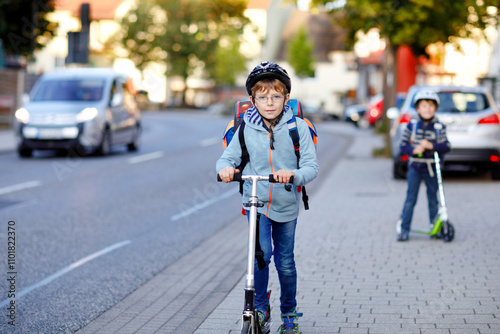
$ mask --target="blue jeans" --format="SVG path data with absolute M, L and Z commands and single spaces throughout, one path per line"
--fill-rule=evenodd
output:
M 269 302 L 267 293 L 269 277 L 269 265 L 271 261 L 271 257 L 274 253 L 274 260 L 280 284 L 281 292 L 280 300 L 281 302 L 281 313 L 289 313 L 294 311 L 296 307 L 297 273 L 294 258 L 294 243 L 297 220 L 282 223 L 274 221 L 263 215 L 260 215 L 259 228 L 259 240 L 261 248 L 264 253 L 264 259 L 266 264 L 265 268 L 259 270 L 256 260 L 255 267 L 255 308 L 260 311 L 265 311 Z
M 438 201 L 437 197 L 438 185 L 436 176 L 432 177 L 429 175 L 428 171 L 420 172 L 415 169 L 410 167 L 407 174 L 407 180 L 408 186 L 406 198 L 401 216 L 402 221 L 401 226 L 401 230 L 410 230 L 414 208 L 417 201 L 420 185 L 423 178 L 426 185 L 427 191 L 428 206 L 430 223 L 432 224 L 438 212 Z

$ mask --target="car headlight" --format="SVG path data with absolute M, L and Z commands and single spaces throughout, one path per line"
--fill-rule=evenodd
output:
M 24 108 L 19 108 L 15 113 L 15 118 L 20 122 L 25 124 L 28 123 L 29 119 L 29 112 Z
M 80 123 L 92 120 L 93 119 L 98 115 L 98 110 L 95 108 L 86 108 L 76 115 L 76 120 L 79 124 Z

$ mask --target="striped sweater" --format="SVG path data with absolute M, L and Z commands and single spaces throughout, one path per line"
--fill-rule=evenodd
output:
M 451 147 L 446 134 L 446 126 L 438 121 L 437 117 L 433 117 L 429 122 L 425 122 L 420 119 L 413 119 L 408 124 L 403 133 L 400 148 L 401 155 L 407 155 L 410 157 L 416 158 L 433 159 L 433 152 L 436 151 L 441 155 L 450 151 Z M 413 150 L 424 138 L 433 144 L 433 150 L 427 150 L 420 156 L 413 155 Z M 421 172 L 429 171 L 426 163 L 412 161 L 410 167 L 414 168 Z

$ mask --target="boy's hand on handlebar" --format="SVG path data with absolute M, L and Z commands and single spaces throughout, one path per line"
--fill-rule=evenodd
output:
M 425 139 L 424 139 L 420 141 L 420 145 L 423 146 L 424 149 L 431 150 L 433 149 L 433 144 L 429 141 Z
M 425 149 L 422 145 L 417 145 L 419 146 L 414 147 L 413 152 L 414 155 L 416 155 L 424 153 Z
M 284 170 L 280 170 L 274 173 L 273 176 L 276 181 L 280 183 L 290 183 L 290 179 L 291 177 L 295 177 L 295 175 L 292 171 L 283 169 Z
M 220 179 L 224 182 L 228 183 L 234 180 L 234 174 L 236 174 L 240 172 L 239 170 L 234 168 L 235 167 L 227 167 L 222 169 L 218 172 Z

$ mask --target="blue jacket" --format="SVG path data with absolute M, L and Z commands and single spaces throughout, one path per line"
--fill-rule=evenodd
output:
M 297 168 L 297 161 L 292 140 L 289 134 L 287 123 L 293 116 L 293 111 L 285 105 L 285 112 L 273 131 L 274 139 L 274 149 L 270 149 L 270 133 L 264 128 L 262 120 L 257 110 L 253 107 L 248 109 L 244 116 L 244 120 L 246 124 L 244 131 L 245 141 L 250 159 L 243 171 L 244 175 L 268 175 L 283 169 L 290 170 L 295 173 L 294 186 L 305 185 L 315 179 L 319 171 L 316 155 L 316 150 L 312 140 L 308 125 L 301 119 L 296 117 L 297 126 L 300 139 L 300 155 L 299 168 Z M 257 193 L 259 200 L 264 203 L 264 207 L 258 208 L 259 213 L 263 214 L 269 218 L 278 222 L 287 222 L 297 218 L 301 200 L 301 196 L 296 187 L 292 187 L 292 191 L 285 191 L 285 184 L 273 184 L 262 181 L 258 182 Z M 236 133 L 216 164 L 217 172 L 229 166 L 236 167 L 240 164 L 242 152 L 238 136 Z M 246 181 L 243 187 L 243 203 L 248 202 L 251 189 L 250 181 Z
M 450 151 L 451 147 L 446 134 L 446 128 L 444 124 L 440 123 L 436 117 L 434 117 L 426 124 L 420 119 L 412 119 L 408 124 L 403 133 L 400 151 L 402 155 L 408 155 L 410 157 L 410 168 L 414 168 L 420 172 L 428 171 L 428 165 L 424 162 L 420 162 L 412 161 L 412 158 L 423 159 L 429 159 L 433 160 L 433 152 L 437 151 L 441 157 L 445 153 Z M 413 148 L 418 145 L 423 138 L 429 141 L 433 144 L 433 150 L 425 150 L 422 156 L 413 155 Z

